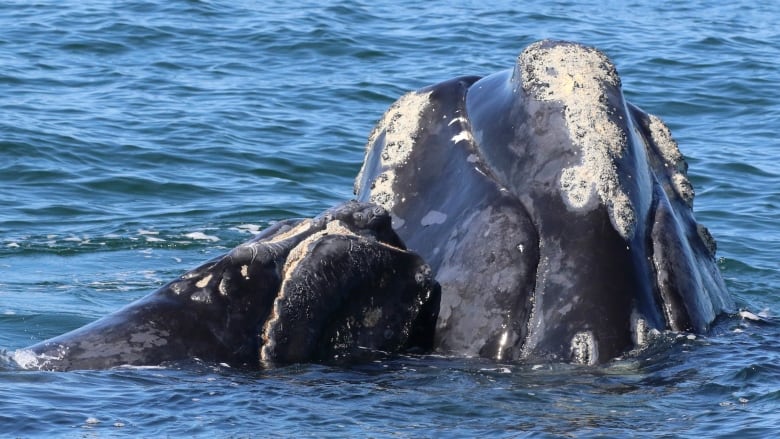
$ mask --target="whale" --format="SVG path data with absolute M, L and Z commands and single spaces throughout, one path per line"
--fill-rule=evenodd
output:
M 425 352 L 432 348 L 440 291 L 429 266 L 417 255 L 406 250 L 392 228 L 388 212 L 376 205 L 351 201 L 335 207 L 312 219 L 284 220 L 273 225 L 252 239 L 188 272 L 145 297 L 86 326 L 15 352 L 13 358 L 23 368 L 45 370 L 105 369 L 122 366 L 148 366 L 195 359 L 238 367 L 270 367 L 274 365 L 304 362 L 344 363 L 367 360 L 391 352 Z
M 244 367 L 268 367 L 299 362 L 347 363 L 400 353 L 432 353 L 462 357 L 481 357 L 501 362 L 568 362 L 587 365 L 603 364 L 646 345 L 653 335 L 662 331 L 707 333 L 720 315 L 734 311 L 734 304 L 717 266 L 715 238 L 693 216 L 694 191 L 683 154 L 663 121 L 625 100 L 615 64 L 600 50 L 570 41 L 543 40 L 527 46 L 509 69 L 486 76 L 462 76 L 407 93 L 390 106 L 370 134 L 354 188 L 355 198 L 314 218 L 281 220 L 250 240 L 188 272 L 145 297 L 86 326 L 13 353 L 20 367 L 47 370 L 102 369 L 126 365 L 143 366 L 194 359 Z
M 654 331 L 706 332 L 719 314 L 733 312 L 734 305 L 715 262 L 716 243 L 708 229 L 696 221 L 693 214 L 694 189 L 687 176 L 687 164 L 667 126 L 657 117 L 626 101 L 616 67 L 602 51 L 577 43 L 547 40 L 531 44 L 521 52 L 512 68 L 484 77 L 459 77 L 405 94 L 389 108 L 369 136 L 363 166 L 355 182 L 356 199 L 381 205 L 391 214 L 393 227 L 409 249 L 421 255 L 433 269 L 442 292 L 434 349 L 447 354 L 485 357 L 503 361 L 603 363 L 642 346 Z

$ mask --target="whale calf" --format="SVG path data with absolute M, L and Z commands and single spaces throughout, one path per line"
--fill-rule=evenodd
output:
M 431 350 L 440 292 L 429 266 L 416 254 L 407 251 L 391 228 L 389 214 L 381 207 L 352 201 L 336 207 L 313 219 L 282 221 L 227 253 L 191 270 L 147 296 L 111 314 L 81 328 L 16 352 L 14 358 L 22 367 L 49 370 L 100 369 L 128 365 L 152 365 L 195 358 L 232 365 L 254 367 L 295 362 L 340 361 L 370 358 L 373 353 Z

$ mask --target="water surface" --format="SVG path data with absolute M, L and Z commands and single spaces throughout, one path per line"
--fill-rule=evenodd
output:
M 7 365 L 0 367 L 0 431 L 12 436 L 153 436 L 252 437 L 275 436 L 435 436 L 770 437 L 780 432 L 780 345 L 776 314 L 780 306 L 780 230 L 780 145 L 775 128 L 780 116 L 780 4 L 770 2 L 677 2 L 555 1 L 438 3 L 332 0 L 282 6 L 256 2 L 173 1 L 169 2 L 4 2 L 0 7 L 0 348 L 14 350 L 80 326 L 150 292 L 202 261 L 228 250 L 278 219 L 314 215 L 350 197 L 368 133 L 387 107 L 404 92 L 461 75 L 484 75 L 511 67 L 524 46 L 541 38 L 569 39 L 600 47 L 617 64 L 628 100 L 667 121 L 688 160 L 696 192 L 695 213 L 719 241 L 718 263 L 739 306 L 765 319 L 759 323 L 737 317 L 726 318 L 707 337 L 668 337 L 646 351 L 603 367 L 508 365 L 470 359 L 401 357 L 350 368 L 303 365 L 264 371 L 247 371 L 194 362 L 167 367 L 62 373 L 19 371 Z

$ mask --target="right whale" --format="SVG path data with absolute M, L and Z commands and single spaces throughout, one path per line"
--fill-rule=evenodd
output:
M 514 68 L 482 78 L 460 77 L 402 96 L 386 113 L 369 137 L 364 164 L 354 186 L 357 200 L 375 202 L 391 212 L 393 227 L 409 249 L 418 253 L 430 264 L 442 289 L 435 345 L 440 352 L 488 357 L 499 360 L 566 361 L 588 364 L 603 363 L 643 344 L 649 330 L 705 332 L 720 313 L 733 311 L 734 305 L 715 263 L 715 241 L 705 227 L 696 222 L 692 210 L 694 191 L 686 175 L 687 165 L 667 127 L 658 118 L 625 101 L 616 69 L 601 51 L 574 43 L 546 40 L 529 45 L 518 58 Z

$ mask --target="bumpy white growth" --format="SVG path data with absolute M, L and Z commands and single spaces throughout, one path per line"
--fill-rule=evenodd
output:
M 274 302 L 271 314 L 264 327 L 263 334 L 263 346 L 260 350 L 261 360 L 267 361 L 273 348 L 274 342 L 268 335 L 277 324 L 281 316 L 281 310 L 288 292 L 287 284 L 291 277 L 291 275 L 303 259 L 310 253 L 312 244 L 324 236 L 329 234 L 336 235 L 346 235 L 357 236 L 339 221 L 331 221 L 326 224 L 326 228 L 313 234 L 305 239 L 292 249 L 288 255 L 282 271 L 283 280 L 279 289 L 279 293 Z
M 202 290 L 198 290 L 190 296 L 190 299 L 195 302 L 207 303 L 211 303 L 212 299 L 211 295 L 208 291 Z
M 676 167 L 680 166 L 683 162 L 683 156 L 679 149 L 677 142 L 673 138 L 669 129 L 661 119 L 654 115 L 648 115 L 650 122 L 649 126 L 652 139 L 659 148 L 668 165 Z
M 381 168 L 387 170 L 379 175 L 375 180 L 371 189 L 370 201 L 380 205 L 389 211 L 395 203 L 395 195 L 392 190 L 395 179 L 395 174 L 391 169 L 407 162 L 412 151 L 419 126 L 420 117 L 429 102 L 430 92 L 426 93 L 409 92 L 394 103 L 383 116 L 370 136 L 368 142 L 369 149 L 373 145 L 380 134 L 384 132 L 384 147 L 381 153 L 380 162 Z M 357 181 L 362 181 L 362 175 L 358 175 Z M 366 170 L 362 169 L 361 174 Z
M 706 227 L 700 224 L 697 224 L 697 233 L 712 257 L 716 257 L 715 256 L 717 249 L 717 244 L 714 238 Z
M 350 235 L 355 236 L 355 234 L 351 231 L 340 221 L 329 221 L 326 225 L 324 230 L 315 233 L 305 239 L 292 249 L 289 253 L 282 271 L 285 279 L 294 271 L 300 261 L 309 254 L 309 248 L 311 244 L 326 235 Z M 284 284 L 280 290 L 283 291 Z
M 282 233 L 280 233 L 272 237 L 272 239 L 265 241 L 261 241 L 261 243 L 266 242 L 264 243 L 270 244 L 277 243 L 285 240 L 291 237 L 305 232 L 310 229 L 312 223 L 312 219 L 305 219 L 290 229 Z M 246 245 L 250 246 L 255 244 L 253 241 Z
M 560 45 L 548 46 L 544 41 L 530 45 L 520 56 L 522 71 L 523 88 L 539 100 L 561 102 L 564 108 L 564 116 L 570 139 L 582 151 L 582 163 L 562 170 L 560 182 L 565 202 L 573 208 L 585 208 L 597 194 L 608 209 L 614 227 L 626 240 L 633 235 L 636 222 L 636 213 L 628 197 L 621 186 L 615 165 L 615 159 L 620 158 L 626 149 L 626 134 L 612 121 L 610 114 L 616 110 L 608 106 L 604 86 L 620 87 L 620 81 L 609 59 L 602 53 L 594 49 L 576 45 Z
M 592 365 L 596 364 L 598 361 L 598 345 L 592 332 L 590 331 L 583 331 L 575 334 L 571 342 L 572 361 L 579 364 Z
M 645 346 L 648 337 L 648 333 L 650 329 L 647 322 L 635 308 L 633 311 L 632 309 L 631 320 L 632 338 L 635 348 L 641 348 Z
M 220 295 L 224 296 L 228 296 L 229 294 L 229 284 L 227 279 L 223 277 L 220 281 L 218 288 Z
M 672 181 L 674 188 L 677 193 L 689 207 L 692 207 L 695 193 L 692 185 L 688 179 L 684 174 L 680 172 L 676 172 L 672 177 Z
M 389 210 L 394 205 L 395 197 L 393 190 L 393 184 L 395 180 L 395 173 L 393 169 L 388 169 L 387 171 L 383 172 L 376 176 L 372 184 L 370 200 L 375 203 L 384 207 L 384 208 Z
M 383 311 L 381 307 L 378 307 L 370 309 L 365 309 L 363 315 L 364 315 L 362 323 L 364 327 L 371 328 L 375 327 L 381 319 L 383 315 Z
M 686 175 L 685 163 L 683 155 L 680 151 L 677 143 L 673 138 L 669 129 L 659 117 L 653 115 L 649 115 L 650 121 L 649 127 L 651 139 L 658 147 L 662 155 L 665 162 L 665 166 L 671 170 L 672 174 L 671 180 L 675 191 L 689 207 L 692 207 L 694 198 L 694 190 L 692 185 Z

